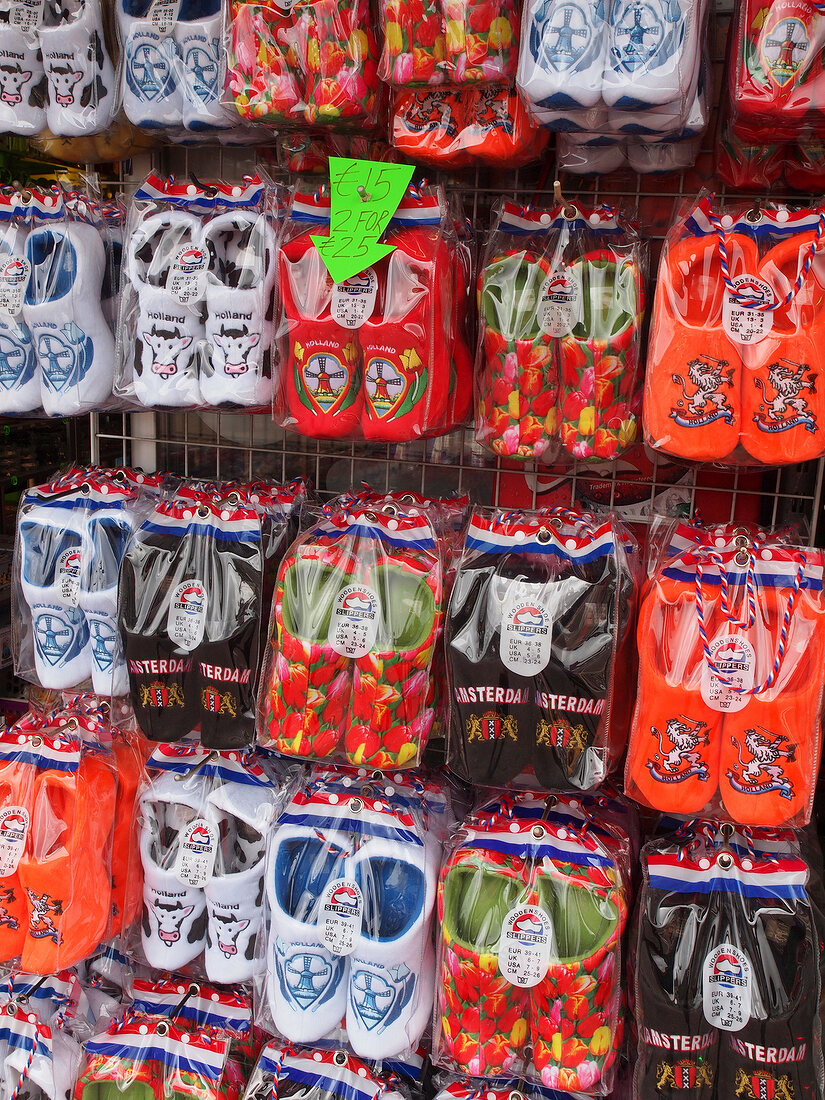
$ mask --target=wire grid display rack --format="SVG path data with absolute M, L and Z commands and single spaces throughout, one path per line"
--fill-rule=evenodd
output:
M 780 470 L 687 469 L 637 448 L 625 459 L 596 469 L 582 462 L 560 468 L 527 466 L 493 458 L 475 442 L 470 427 L 437 439 L 389 445 L 339 441 L 310 441 L 281 429 L 266 415 L 205 412 L 172 413 L 151 412 L 92 415 L 88 444 L 92 462 L 128 462 L 149 469 L 166 469 L 189 477 L 288 480 L 296 475 L 308 476 L 323 497 L 367 483 L 375 489 L 414 489 L 429 495 L 465 492 L 475 501 L 515 508 L 581 502 L 621 507 L 628 519 L 644 522 L 656 512 L 698 512 L 712 521 L 748 520 L 773 526 L 800 524 L 802 538 L 821 543 L 823 460 Z M 723 200 L 726 194 L 714 176 L 715 109 L 699 159 L 692 170 L 660 177 L 639 176 L 629 170 L 595 178 L 562 177 L 565 196 L 589 205 L 617 204 L 635 213 L 651 250 L 650 301 L 662 241 L 680 204 L 703 188 L 715 189 Z M 551 159 L 542 165 L 515 171 L 467 171 L 439 176 L 448 188 L 459 193 L 481 246 L 492 202 L 501 195 L 526 205 L 552 205 L 556 163 Z M 219 146 L 171 148 L 137 158 L 118 179 L 128 199 L 150 169 L 185 179 L 238 179 L 255 168 L 256 152 Z M 711 21 L 710 46 L 716 105 L 719 99 L 730 11 L 720 6 Z

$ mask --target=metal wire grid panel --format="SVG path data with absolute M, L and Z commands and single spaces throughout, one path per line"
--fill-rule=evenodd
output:
M 470 428 L 437 439 L 392 445 L 306 440 L 279 428 L 267 416 L 208 412 L 93 415 L 90 427 L 91 460 L 129 462 L 148 468 L 164 468 L 188 476 L 215 478 L 253 477 L 286 480 L 300 474 L 310 477 L 321 495 L 331 495 L 366 482 L 376 489 L 413 488 L 431 496 L 464 491 L 478 502 L 529 507 L 547 503 L 595 502 L 624 508 L 629 518 L 645 521 L 654 512 L 697 509 L 710 520 L 751 519 L 763 524 L 800 523 L 812 542 L 818 540 L 824 461 L 779 470 L 691 470 L 643 453 L 595 470 L 585 463 L 560 468 L 528 467 L 495 459 L 476 444 Z M 562 176 L 565 195 L 592 204 L 617 203 L 636 213 L 644 234 L 651 241 L 651 269 L 654 276 L 661 244 L 678 206 L 705 186 L 724 194 L 714 177 L 715 111 L 695 168 L 663 177 L 639 176 L 629 170 L 591 179 Z M 552 204 L 556 164 L 552 161 L 519 171 L 469 171 L 443 174 L 439 179 L 462 196 L 465 212 L 480 236 L 488 225 L 491 202 L 503 195 L 525 204 Z M 182 178 L 237 179 L 255 167 L 257 151 L 223 146 L 170 148 L 136 159 L 118 179 L 128 199 L 150 169 Z M 722 82 L 729 13 L 719 10 L 711 23 L 710 44 L 716 104 Z

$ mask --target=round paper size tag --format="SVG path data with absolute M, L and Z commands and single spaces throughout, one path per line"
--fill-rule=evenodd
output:
M 171 641 L 186 651 L 190 651 L 199 645 L 203 638 L 208 600 L 203 583 L 199 580 L 189 580 L 180 584 L 172 591 L 167 619 L 167 633 Z
M 378 280 L 374 269 L 369 268 L 363 272 L 333 286 L 330 306 L 332 318 L 341 326 L 348 329 L 360 328 L 372 315 L 376 304 Z
M 500 658 L 504 666 L 517 675 L 524 676 L 533 676 L 539 673 L 548 665 L 551 654 L 552 632 L 552 620 L 548 609 L 542 603 L 523 598 L 510 598 L 504 605 L 500 633 L 499 650 Z
M 537 309 L 537 321 L 539 329 L 547 335 L 558 338 L 569 335 L 581 319 L 581 288 L 577 279 L 570 270 L 560 269 L 549 274 L 541 287 Z
M 702 666 L 700 687 L 702 699 L 708 707 L 719 712 L 734 713 L 745 709 L 751 697 L 747 692 L 753 687 L 755 676 L 755 655 L 753 647 L 748 640 L 740 636 L 726 635 L 715 639 L 709 647 L 713 662 L 726 679 L 743 691 L 736 691 L 719 680 L 705 660 Z
M 321 940 L 329 951 L 336 956 L 344 956 L 352 953 L 361 930 L 363 907 L 363 900 L 361 890 L 355 881 L 347 879 L 338 879 L 328 885 L 321 896 L 319 924 Z
M 7 806 L 0 813 L 0 878 L 5 878 L 15 873 L 21 857 L 25 849 L 25 844 L 30 822 L 29 812 L 25 807 L 17 806 Z
M 175 876 L 181 883 L 193 887 L 203 887 L 212 877 L 217 852 L 218 836 L 216 827 L 201 817 L 191 822 L 181 833 L 179 845 L 174 871 Z
M 328 635 L 328 643 L 335 652 L 348 657 L 362 657 L 373 648 L 377 635 L 380 610 L 380 602 L 377 593 L 367 585 L 349 585 L 339 592 L 333 608 Z
M 773 312 L 742 305 L 733 299 L 730 293 L 726 289 L 723 305 L 723 326 L 730 339 L 742 345 L 756 344 L 771 332 L 773 325 Z M 752 275 L 744 274 L 730 280 L 738 296 L 760 303 L 773 301 L 774 297 L 772 289 L 766 282 Z
M 28 283 L 31 267 L 30 262 L 24 256 L 10 256 L 0 262 L 0 312 L 9 316 L 17 316 L 22 312 L 25 290 Z
M 179 249 L 172 263 L 167 280 L 167 292 L 182 305 L 192 304 L 205 298 L 208 257 L 206 251 L 198 245 L 190 244 Z
M 728 943 L 724 943 L 714 948 L 706 957 L 703 966 L 703 1013 L 708 1023 L 723 1030 L 735 1032 L 741 1030 L 749 1021 L 751 1014 L 752 986 L 752 967 L 748 956 L 739 948 Z
M 76 607 L 78 603 L 80 587 L 81 557 L 81 551 L 77 546 L 63 551 L 57 558 L 56 580 L 59 590 L 61 599 L 67 607 Z
M 531 988 L 541 982 L 546 975 L 555 942 L 551 918 L 540 906 L 524 905 L 515 907 L 508 912 L 502 923 L 501 944 L 499 956 L 499 971 L 510 983 L 521 988 Z

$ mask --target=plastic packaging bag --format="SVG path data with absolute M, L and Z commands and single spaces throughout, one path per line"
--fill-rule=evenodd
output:
M 19 958 L 21 969 L 32 974 L 49 974 L 87 958 L 107 936 L 111 918 L 111 846 L 116 804 L 117 782 L 113 758 L 100 747 L 106 729 L 100 711 L 74 709 L 43 714 L 31 713 L 0 735 L 0 774 L 2 778 L 2 831 L 0 897 L 3 919 L 0 925 L 0 960 L 8 964 Z M 121 852 L 118 858 L 128 861 L 128 852 Z
M 254 737 L 263 569 L 262 520 L 254 505 L 244 503 L 238 493 L 215 494 L 183 486 L 175 495 L 161 500 L 139 529 L 123 560 L 120 585 L 119 618 L 133 704 L 140 726 L 152 741 L 178 741 L 199 726 L 202 743 L 211 748 L 233 748 L 249 743 Z
M 117 628 L 119 566 L 133 533 L 150 506 L 159 479 L 147 474 L 133 480 L 124 472 L 93 468 L 73 468 L 44 485 L 29 490 L 21 497 L 14 554 L 13 619 L 13 646 L 16 675 L 49 690 L 67 690 L 89 682 L 99 696 L 124 696 L 129 690 L 126 666 Z
M 511 1073 L 560 1091 L 604 1095 L 610 1092 L 616 1059 L 622 1044 L 622 937 L 627 915 L 627 871 L 629 850 L 626 838 L 611 826 L 592 828 L 595 822 L 574 799 L 524 793 L 499 795 L 475 808 L 455 836 L 439 880 L 438 909 L 441 926 L 440 978 L 434 1056 L 437 1065 L 477 1078 Z
M 393 510 L 394 515 L 355 502 L 347 508 L 332 508 L 296 541 L 281 563 L 273 604 L 269 646 L 259 704 L 259 740 L 286 755 L 319 760 L 339 760 L 380 769 L 417 764 L 434 722 L 431 679 L 434 651 L 441 633 L 444 607 L 444 573 L 435 532 L 427 515 Z
M 560 447 L 573 458 L 597 459 L 614 458 L 635 441 L 641 399 L 639 357 L 644 307 L 647 252 L 634 227 L 616 210 L 606 207 L 591 212 L 572 203 L 547 211 L 524 209 L 504 201 L 496 212 L 479 276 L 480 326 L 477 362 L 476 439 L 496 454 L 515 459 L 553 461 Z
M 178 972 L 191 967 L 213 981 L 234 986 L 252 980 L 256 939 L 263 922 L 261 903 L 267 840 L 279 797 L 278 786 L 255 754 L 208 750 L 192 740 L 174 746 L 157 746 L 149 761 L 150 782 L 140 796 L 140 852 L 143 871 L 143 907 L 138 954 L 157 970 Z
M 329 196 L 295 193 L 279 248 L 280 322 L 277 334 L 280 354 L 281 387 L 276 402 L 276 418 L 282 425 L 310 438 L 365 439 L 374 442 L 404 442 L 453 429 L 451 400 L 459 361 L 466 362 L 469 355 L 457 314 L 466 278 L 452 208 L 439 186 L 419 192 L 410 187 L 381 239 L 395 251 L 341 285 L 333 282 L 311 238 L 329 219 Z
M 416 1047 L 432 1015 L 434 964 L 431 929 L 445 820 L 443 796 L 414 775 L 394 776 L 389 786 L 381 776 L 362 770 L 318 768 L 294 790 L 271 837 L 267 861 L 268 932 L 265 947 L 265 976 L 258 1021 L 267 1029 L 305 1046 L 324 1040 L 351 1047 L 360 1058 L 388 1059 Z
M 724 214 L 712 197 L 704 194 L 679 215 L 671 229 L 660 262 L 649 344 L 644 409 L 646 443 L 677 458 L 740 464 L 782 465 L 817 458 L 824 453 L 820 423 L 825 413 L 817 381 L 823 369 L 818 304 L 825 287 L 825 251 L 820 247 L 825 229 L 825 208 L 792 209 L 783 205 L 761 208 L 740 203 Z
M 274 193 L 258 174 L 245 180 L 243 187 L 222 183 L 201 186 L 179 184 L 150 175 L 137 191 L 131 203 L 127 227 L 117 351 L 116 392 L 147 407 L 265 407 L 271 404 L 273 388 L 271 356 L 276 244 Z
M 549 139 L 547 132 L 532 122 L 514 89 L 503 83 L 456 89 L 446 88 L 402 91 L 395 94 L 391 124 L 392 145 L 406 157 L 419 163 L 446 168 L 459 168 L 477 164 L 523 166 L 540 158 L 546 151 Z
M 810 817 L 820 751 L 820 730 L 825 650 L 825 601 L 822 594 L 823 552 L 795 544 L 786 532 L 774 535 L 740 526 L 701 527 L 681 525 L 664 530 L 660 550 L 652 562 L 638 621 L 639 677 L 625 776 L 626 789 L 631 796 L 653 808 L 691 815 L 708 811 L 746 825 L 804 825 Z
M 243 119 L 277 126 L 306 125 L 334 130 L 373 129 L 378 121 L 381 98 L 377 69 L 378 52 L 368 0 L 310 0 L 299 5 L 279 5 L 271 0 L 229 0 L 228 55 L 228 101 Z
M 637 1041 L 634 1085 L 635 1095 L 685 1096 L 701 1100 L 717 1095 L 772 1096 L 816 1097 L 823 1077 L 822 1033 L 818 1007 L 822 986 L 820 953 L 822 916 L 813 869 L 807 863 L 792 831 L 739 830 L 706 822 L 693 822 L 676 833 L 650 842 L 642 851 L 643 883 L 633 944 L 633 975 Z
M 451 698 L 450 756 L 452 769 L 474 784 L 536 783 L 545 788 L 593 788 L 604 780 L 621 755 L 629 706 L 626 687 L 631 670 L 636 548 L 629 535 L 611 515 L 596 516 L 551 508 L 541 512 L 473 512 L 447 616 L 445 636 Z

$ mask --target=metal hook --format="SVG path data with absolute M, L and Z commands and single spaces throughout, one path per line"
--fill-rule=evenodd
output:
M 189 770 L 185 773 L 175 775 L 175 781 L 180 782 L 184 782 L 196 774 L 212 760 L 217 754 L 217 750 L 211 750 L 204 759 L 196 764 Z

